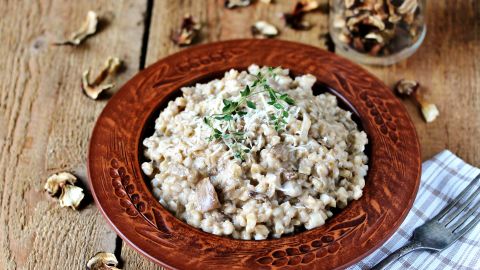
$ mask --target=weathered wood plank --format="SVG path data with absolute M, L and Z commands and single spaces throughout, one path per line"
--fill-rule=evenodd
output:
M 171 0 L 154 2 L 147 57 L 147 64 L 152 64 L 157 60 L 181 49 L 173 44 L 169 38 L 171 30 L 178 28 L 184 15 L 191 14 L 201 22 L 203 26 L 200 43 L 205 43 L 223 40 L 245 38 L 251 38 L 250 26 L 258 20 L 264 20 L 276 26 L 281 32 L 278 38 L 288 40 L 297 41 L 325 48 L 324 41 L 319 37 L 328 31 L 328 15 L 322 11 L 328 2 L 327 0 L 320 1 L 322 8 L 307 15 L 305 19 L 311 22 L 314 26 L 310 31 L 296 31 L 286 27 L 281 13 L 292 11 L 296 1 L 286 0 L 279 0 L 270 5 L 257 1 L 250 6 L 244 8 L 228 9 L 224 8 L 224 0 L 206 1 L 185 0 L 179 1 Z
M 427 1 L 427 35 L 425 41 L 415 55 L 408 59 L 393 66 L 384 68 L 374 67 L 366 67 L 373 73 L 383 80 L 388 85 L 393 86 L 398 79 L 409 78 L 419 81 L 428 92 L 427 98 L 438 106 L 440 113 L 439 117 L 434 123 L 426 124 L 417 108 L 409 101 L 404 102 L 415 124 L 420 140 L 422 151 L 422 159 L 427 159 L 444 149 L 449 149 L 468 162 L 476 166 L 480 166 L 480 69 L 479 65 L 480 53 L 480 3 L 474 0 L 466 1 Z
M 2 43 L 0 50 L 2 61 L 0 77 L 0 264 L 2 269 L 54 269 L 61 268 L 82 269 L 90 256 L 101 250 L 114 251 L 116 236 L 108 226 L 93 203 L 79 212 L 61 208 L 43 192 L 43 184 L 49 174 L 58 170 L 71 170 L 77 173 L 86 185 L 85 170 L 87 146 L 92 126 L 107 101 L 91 101 L 80 91 L 80 77 L 83 70 L 90 66 L 94 68 L 100 67 L 109 55 L 118 56 L 125 61 L 127 69 L 118 79 L 119 86 L 138 70 L 143 29 L 143 16 L 146 6 L 145 1 L 79 1 L 69 2 L 53 0 L 37 1 L 3 1 L 0 7 L 2 17 L 0 24 Z M 88 10 L 94 10 L 109 21 L 103 30 L 80 47 L 54 47 L 49 44 L 67 36 L 82 23 Z

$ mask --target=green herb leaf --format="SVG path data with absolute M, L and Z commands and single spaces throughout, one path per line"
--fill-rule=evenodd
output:
M 270 96 L 271 101 L 276 101 L 277 100 L 277 96 L 276 98 L 275 92 L 269 90 L 268 92 L 269 94 L 269 98 Z
M 282 105 L 279 103 L 274 103 L 273 106 L 278 109 L 280 109 L 278 110 L 284 109 L 283 105 Z
M 247 85 L 244 90 L 245 91 L 241 91 L 241 93 L 240 91 L 241 97 L 245 97 L 249 95 L 250 95 L 251 91 L 250 87 Z
M 250 86 L 246 85 L 244 89 L 240 92 L 240 98 L 237 102 L 227 99 L 223 99 L 223 104 L 222 113 L 204 117 L 203 121 L 212 129 L 212 133 L 208 139 L 210 140 L 224 138 L 226 144 L 232 152 L 235 158 L 245 161 L 245 154 L 251 151 L 244 143 L 246 139 L 245 134 L 242 130 L 235 130 L 237 126 L 230 121 L 234 119 L 234 115 L 241 116 L 247 115 L 247 111 L 241 109 L 244 104 L 249 108 L 257 110 L 255 102 L 248 98 L 253 95 L 267 92 L 269 97 L 267 103 L 277 109 L 277 111 L 268 115 L 270 124 L 274 127 L 277 132 L 284 128 L 287 123 L 286 119 L 289 115 L 288 111 L 284 108 L 287 106 L 278 100 L 283 100 L 286 104 L 293 105 L 295 102 L 288 94 L 279 92 L 270 86 L 267 79 L 267 76 L 275 78 L 277 75 L 275 72 L 276 68 L 269 67 L 266 72 L 256 74 L 256 78 Z M 223 121 L 214 124 L 219 128 L 214 128 L 212 120 Z
M 288 104 L 291 105 L 295 105 L 295 101 L 290 97 L 288 95 L 285 99 L 284 97 L 284 101 Z
M 209 118 L 205 117 L 204 116 L 203 120 L 206 125 L 211 126 L 211 122 Z
M 232 107 L 230 103 L 229 105 L 225 105 L 222 109 L 223 114 L 224 113 L 228 112 L 231 108 Z

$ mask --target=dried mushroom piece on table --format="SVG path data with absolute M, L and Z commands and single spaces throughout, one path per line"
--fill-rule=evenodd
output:
M 69 39 L 62 41 L 53 43 L 55 44 L 53 45 L 68 45 L 77 46 L 79 45 L 90 36 L 94 35 L 96 33 L 97 29 L 98 22 L 98 18 L 97 14 L 93 11 L 89 11 L 87 14 L 86 20 L 85 21 L 80 28 L 80 29 L 75 32 L 71 35 Z
M 251 4 L 251 0 L 225 0 L 224 2 L 224 6 L 227 8 L 231 9 L 239 7 L 245 7 L 250 5 Z
M 314 0 L 301 0 L 296 3 L 294 10 L 290 13 L 284 13 L 283 16 L 285 20 L 286 25 L 296 30 L 309 30 L 313 25 L 309 22 L 304 20 L 304 16 L 305 14 L 318 8 L 319 6 L 318 2 Z
M 121 62 L 119 58 L 113 57 L 109 57 L 106 61 L 103 68 L 97 76 L 93 82 L 90 82 L 90 69 L 87 69 L 82 75 L 82 88 L 85 94 L 92 99 L 97 99 L 100 94 L 104 91 L 110 89 L 115 85 L 112 83 L 102 83 L 108 78 L 112 81 L 113 76 L 117 73 L 121 66 Z
M 424 118 L 427 123 L 433 122 L 439 115 L 439 111 L 435 104 L 430 103 L 426 101 L 421 90 L 419 83 L 413 80 L 401 79 L 395 86 L 395 90 L 400 96 L 409 97 L 413 98 L 413 101 L 420 107 L 422 114 Z
M 70 207 L 76 210 L 80 204 L 84 197 L 83 189 L 74 185 L 78 179 L 70 173 L 66 172 L 61 172 L 52 175 L 48 178 L 44 188 L 52 197 L 58 197 L 59 201 L 61 207 Z
M 182 21 L 182 23 L 179 30 L 176 31 L 172 30 L 170 37 L 172 41 L 176 44 L 180 46 L 183 46 L 190 45 L 195 42 L 200 32 L 201 26 L 200 24 L 196 22 L 192 16 L 193 15 L 185 15 Z
M 341 42 L 362 53 L 367 53 L 374 56 L 392 54 L 408 47 L 417 41 L 423 30 L 423 15 L 417 0 L 344 0 L 342 1 L 335 1 L 340 3 L 341 7 L 335 7 L 332 16 L 333 36 Z
M 251 32 L 254 37 L 269 38 L 277 36 L 279 33 L 278 29 L 273 25 L 267 22 L 263 21 L 257 21 L 251 28 Z
M 115 255 L 111 253 L 104 252 L 100 252 L 96 254 L 88 261 L 86 266 L 87 270 L 120 270 L 120 269 L 116 267 L 119 263 Z

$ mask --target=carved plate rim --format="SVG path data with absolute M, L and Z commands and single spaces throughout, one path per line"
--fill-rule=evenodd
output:
M 98 118 L 90 140 L 87 165 L 90 189 L 98 207 L 108 222 L 121 237 L 136 250 L 155 262 L 171 269 L 202 269 L 228 265 L 233 269 L 292 269 L 300 265 L 314 269 L 341 269 L 361 260 L 385 242 L 398 228 L 410 210 L 417 193 L 421 171 L 420 148 L 415 129 L 404 107 L 381 81 L 357 65 L 336 55 L 315 47 L 287 41 L 242 39 L 218 42 L 195 46 L 166 57 L 140 72 L 125 84 L 111 99 Z M 143 179 L 138 158 L 140 134 L 147 120 L 159 104 L 168 100 L 168 96 L 182 86 L 231 67 L 239 68 L 248 66 L 252 60 L 261 65 L 280 65 L 301 73 L 312 73 L 323 83 L 334 89 L 356 111 L 368 135 L 371 146 L 370 166 L 364 196 L 330 219 L 322 227 L 291 236 L 265 241 L 245 241 L 216 236 L 195 229 L 175 218 L 154 199 Z M 399 191 L 402 196 L 391 197 Z

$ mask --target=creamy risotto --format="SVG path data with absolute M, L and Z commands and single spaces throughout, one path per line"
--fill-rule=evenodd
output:
M 287 69 L 261 67 L 252 64 L 247 71 L 230 70 L 221 78 L 202 84 L 182 88 L 183 95 L 170 102 L 155 122 L 155 133 L 143 141 L 146 160 L 142 165 L 143 172 L 150 177 L 154 195 L 164 207 L 189 224 L 210 233 L 230 236 L 234 238 L 260 240 L 269 237 L 277 238 L 300 229 L 311 229 L 323 225 L 326 219 L 332 216 L 332 208 L 344 208 L 349 201 L 361 198 L 367 171 L 367 157 L 364 153 L 367 137 L 351 118 L 351 113 L 338 107 L 336 97 L 327 93 L 314 96 L 311 89 L 317 79 L 311 75 L 303 75 L 292 79 Z

